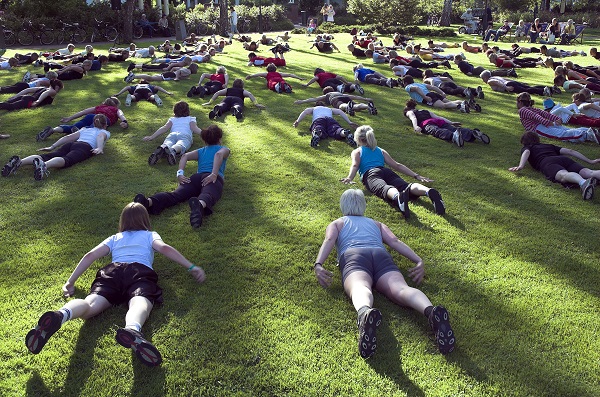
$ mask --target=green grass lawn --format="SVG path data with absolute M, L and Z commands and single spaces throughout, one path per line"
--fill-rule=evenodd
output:
M 131 128 L 113 127 L 103 155 L 66 170 L 53 170 L 47 180 L 33 181 L 33 167 L 24 167 L 10 178 L 0 178 L 0 395 L 9 396 L 576 396 L 598 396 L 600 351 L 598 316 L 600 275 L 598 245 L 600 198 L 585 203 L 578 192 L 551 183 L 529 167 L 515 175 L 506 169 L 519 163 L 521 128 L 513 95 L 492 93 L 486 85 L 482 113 L 462 114 L 451 110 L 435 112 L 490 135 L 490 146 L 466 143 L 463 149 L 414 131 L 401 113 L 408 96 L 404 90 L 367 86 L 365 95 L 374 99 L 379 115 L 357 114 L 353 121 L 374 126 L 379 145 L 416 172 L 432 179 L 447 203 L 447 216 L 436 216 L 428 199 L 414 203 L 410 222 L 378 198 L 367 194 L 367 215 L 385 223 L 424 260 L 428 274 L 421 288 L 433 302 L 449 308 L 458 348 L 445 358 L 430 340 L 426 318 L 375 295 L 375 305 L 384 313 L 377 354 L 365 362 L 357 353 L 355 311 L 343 291 L 333 252 L 325 266 L 336 274 L 330 289 L 319 288 L 311 268 L 329 222 L 340 216 L 339 197 L 347 187 L 338 181 L 347 175 L 351 149 L 346 143 L 326 140 L 316 149 L 310 148 L 309 119 L 295 129 L 291 124 L 304 108 L 291 102 L 320 94 L 316 84 L 306 89 L 290 78 L 294 93 L 282 96 L 266 90 L 264 79 L 253 79 L 245 85 L 267 109 L 262 112 L 248 105 L 242 124 L 229 115 L 217 123 L 225 130 L 224 144 L 231 149 L 223 197 L 198 231 L 189 227 L 187 203 L 152 217 L 153 227 L 165 240 L 207 271 L 207 281 L 199 286 L 180 266 L 157 254 L 155 261 L 166 303 L 153 311 L 143 331 L 163 354 L 163 366 L 150 370 L 114 341 L 115 330 L 124 325 L 125 306 L 114 308 L 89 321 L 73 320 L 56 333 L 38 356 L 28 353 L 23 339 L 42 313 L 62 306 L 61 287 L 83 254 L 117 230 L 120 211 L 139 192 L 150 194 L 176 188 L 175 168 L 163 161 L 151 168 L 146 159 L 165 136 L 151 142 L 141 141 L 170 118 L 174 102 L 182 100 L 193 82 L 166 82 L 159 85 L 174 92 L 161 109 L 145 101 L 124 109 Z M 13 136 L 0 142 L 0 163 L 15 154 L 25 157 L 46 144 L 35 142 L 35 134 L 48 125 L 59 125 L 60 118 L 95 105 L 124 86 L 125 65 L 114 64 L 79 81 L 68 82 L 52 106 L 0 114 L 0 131 Z M 317 66 L 351 78 L 355 60 L 345 51 L 324 56 L 309 48 L 308 37 L 299 35 L 292 38 L 286 71 L 309 79 Z M 201 65 L 200 72 L 212 72 L 219 63 L 227 66 L 231 79 L 262 71 L 246 66 L 246 53 L 237 42 L 212 63 Z M 77 282 L 76 297 L 85 297 L 96 270 L 110 261 L 108 257 L 92 266 Z M 519 71 L 521 81 L 549 84 L 553 72 L 542 68 Z M 188 100 L 200 126 L 211 124 L 201 98 Z M 565 144 L 592 158 L 600 157 L 597 144 Z M 1 85 L 19 81 L 25 68 L 0 73 Z M 461 85 L 476 86 L 481 82 L 454 69 L 450 72 Z M 594 39 L 574 48 L 586 50 L 600 43 L 597 30 Z M 343 50 L 349 36 L 337 33 L 336 44 Z M 487 65 L 483 55 L 468 55 L 472 63 Z M 600 63 L 586 56 L 572 59 L 584 65 Z M 480 40 L 464 37 L 443 40 L 479 44 Z M 413 264 L 394 254 L 400 268 L 405 270 Z M 567 104 L 571 94 L 563 93 L 554 100 Z M 364 64 L 389 75 L 387 66 Z M 186 174 L 193 174 L 195 164 L 188 164 Z M 97 46 L 104 53 L 109 45 Z

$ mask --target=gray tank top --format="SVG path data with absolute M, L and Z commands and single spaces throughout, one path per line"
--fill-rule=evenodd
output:
M 380 248 L 385 249 L 382 239 L 381 231 L 375 221 L 370 218 L 362 216 L 343 216 L 344 225 L 338 236 L 336 243 L 338 257 L 338 261 L 343 253 L 349 248 Z

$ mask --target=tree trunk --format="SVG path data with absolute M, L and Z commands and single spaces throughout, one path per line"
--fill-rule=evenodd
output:
M 444 26 L 449 27 L 451 22 L 452 4 L 452 0 L 444 0 L 444 5 L 441 16 L 439 24 L 440 26 Z
M 220 34 L 225 37 L 227 37 L 229 32 L 227 31 L 228 17 L 228 6 L 227 8 L 228 3 L 227 0 L 219 0 L 220 18 L 219 16 L 221 30 Z
M 123 42 L 128 43 L 133 42 L 133 15 L 135 7 L 135 0 L 127 0 L 124 5 L 124 12 L 123 14 L 124 18 L 123 25 Z

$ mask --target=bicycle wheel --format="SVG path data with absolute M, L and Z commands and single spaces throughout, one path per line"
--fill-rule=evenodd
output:
M 143 28 L 140 26 L 134 26 L 133 31 L 133 38 L 136 39 L 140 39 L 143 35 Z
M 59 30 L 56 34 L 55 38 L 58 45 L 59 44 L 63 44 L 65 40 L 65 31 L 63 30 Z
M 53 43 L 54 41 L 54 34 L 52 30 L 48 29 L 49 30 L 45 30 L 41 31 L 40 36 L 40 43 L 43 45 L 48 45 Z
M 34 36 L 32 32 L 24 30 L 18 33 L 17 38 L 17 39 L 20 45 L 28 46 L 32 44 L 34 40 Z
M 72 40 L 76 43 L 81 43 L 85 41 L 86 39 L 87 34 L 85 30 L 82 28 L 77 28 L 72 34 Z
M 6 46 L 12 46 L 16 44 L 16 39 L 15 34 L 11 31 L 6 31 L 5 29 L 4 34 L 5 38 L 5 42 Z
M 104 37 L 105 37 L 107 41 L 111 41 L 111 42 L 116 40 L 118 33 L 117 29 L 113 27 L 107 27 L 104 32 Z

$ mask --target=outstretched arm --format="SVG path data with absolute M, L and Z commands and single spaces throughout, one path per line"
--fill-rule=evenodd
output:
M 521 156 L 520 162 L 518 166 L 509 168 L 509 171 L 511 171 L 515 172 L 520 170 L 524 168 L 530 155 L 530 151 L 531 150 L 528 149 L 524 150 Z M 561 151 L 562 153 L 562 148 Z
M 295 78 L 299 80 L 304 80 L 304 78 L 302 78 L 294 74 L 290 73 L 281 73 L 281 76 L 284 77 L 290 77 Z
M 314 77 L 312 78 L 305 84 L 300 84 L 306 87 L 308 87 L 308 86 L 318 80 L 316 79 L 318 78 Z
M 294 122 L 293 125 L 294 127 L 298 127 L 297 126 L 307 115 L 312 114 L 313 108 L 311 107 L 312 108 L 308 108 L 303 111 Z
M 340 181 L 346 184 L 354 184 L 353 180 L 359 168 L 360 162 L 360 148 L 358 148 L 353 150 L 351 154 L 352 164 L 349 171 L 348 176 L 345 178 L 340 179 Z
M 195 279 L 201 284 L 205 279 L 205 273 L 201 267 L 195 265 L 187 259 L 178 251 L 174 248 L 160 240 L 153 240 L 152 245 L 153 249 L 175 262 L 186 268 Z
M 415 112 L 411 110 L 407 112 L 406 115 L 411 121 L 413 128 L 415 132 L 421 132 L 422 130 L 422 128 L 418 125 L 418 121 L 416 115 L 413 113 Z
M 381 149 L 384 159 L 385 163 L 393 169 L 406 175 L 415 178 L 420 177 L 420 175 L 413 171 L 409 168 L 393 159 L 385 149 Z M 421 177 L 430 181 L 432 181 L 427 178 Z
M 93 249 L 84 255 L 85 256 L 81 259 L 69 278 L 62 288 L 63 293 L 65 297 L 69 297 L 73 295 L 75 291 L 74 285 L 77 280 L 89 267 L 94 261 L 104 256 L 108 255 L 110 251 L 109 247 L 101 243 Z
M 55 142 L 51 146 L 38 149 L 38 151 L 51 151 L 58 147 L 63 145 L 69 142 L 75 142 L 78 138 L 79 140 L 80 135 L 79 131 L 75 132 L 62 137 Z
M 265 72 L 260 72 L 258 73 L 257 73 L 246 76 L 246 80 L 248 80 L 257 77 L 266 77 L 267 73 Z
M 351 127 L 356 128 L 358 127 L 358 125 L 350 120 L 346 114 L 342 110 L 338 109 L 332 109 L 332 113 L 338 115 L 346 121 Z
M 256 99 L 249 91 L 245 90 L 244 89 L 243 93 L 245 97 L 248 97 L 251 101 L 257 108 L 264 109 L 267 107 L 264 105 L 259 104 Z
M 85 115 L 90 114 L 95 112 L 95 107 L 90 107 L 74 114 L 74 115 L 67 117 L 62 118 L 61 121 L 62 122 L 69 122 L 74 119 L 79 118 Z
M 409 275 L 416 284 L 420 284 L 424 277 L 425 271 L 422 259 L 407 245 L 398 239 L 390 229 L 384 224 L 380 222 L 380 226 L 383 242 L 403 256 L 415 263 L 415 267 L 409 269 Z
M 565 155 L 569 155 L 576 158 L 584 161 L 591 164 L 595 164 L 600 162 L 600 159 L 590 159 L 583 154 L 573 149 L 563 148 L 560 149 L 560 154 Z
M 182 155 L 180 159 L 179 166 L 177 173 L 177 178 L 179 183 L 182 184 L 190 183 L 190 179 L 184 175 L 185 167 L 188 160 L 198 160 L 198 150 L 193 150 Z
M 130 86 L 126 86 L 122 88 L 118 93 L 114 94 L 115 97 L 119 96 L 120 94 L 124 93 L 124 92 L 129 90 Z
M 323 95 L 318 97 L 312 98 L 308 98 L 304 100 L 298 100 L 294 101 L 294 104 L 298 104 L 311 103 L 319 101 L 322 101 L 326 99 L 326 95 Z
M 339 234 L 339 223 L 342 222 L 340 218 L 338 220 L 331 222 L 326 229 L 325 239 L 322 244 L 316 259 L 314 268 L 315 274 L 320 285 L 325 288 L 331 285 L 333 274 L 329 271 L 323 268 L 322 263 L 326 260 L 333 248 Z
M 225 96 L 227 89 L 224 89 L 220 90 L 215 93 L 214 94 L 209 101 L 203 104 L 203 106 L 211 104 L 217 97 L 221 96 Z
M 169 131 L 172 126 L 172 122 L 170 120 L 164 125 L 155 131 L 156 132 L 149 136 L 146 136 L 142 137 L 143 141 L 149 141 L 154 139 L 160 135 L 168 131 Z

